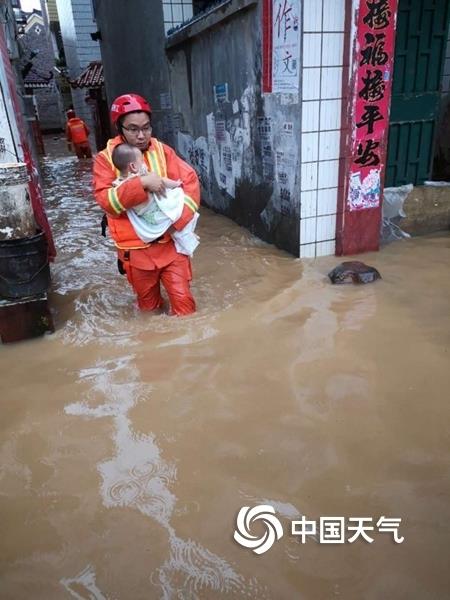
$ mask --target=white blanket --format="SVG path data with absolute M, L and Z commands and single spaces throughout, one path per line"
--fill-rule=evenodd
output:
M 139 238 L 146 242 L 153 242 L 164 234 L 171 226 L 175 222 L 180 218 L 183 211 L 184 203 L 184 193 L 182 188 L 166 189 L 166 196 L 158 196 L 155 194 L 151 194 L 152 200 L 139 205 L 127 211 L 127 214 L 134 229 Z M 194 232 L 199 216 L 196 212 L 193 218 L 181 231 L 176 231 L 171 234 L 174 241 L 177 252 L 191 256 L 199 244 L 199 238 Z

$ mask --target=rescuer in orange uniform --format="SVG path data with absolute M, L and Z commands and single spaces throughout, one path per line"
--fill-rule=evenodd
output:
M 74 110 L 67 110 L 67 116 L 68 120 L 66 126 L 66 137 L 68 142 L 69 150 L 71 150 L 71 146 L 72 144 L 78 158 L 92 158 L 92 153 L 88 138 L 89 132 L 88 128 L 82 119 L 76 117 Z
M 162 176 L 181 181 L 184 193 L 184 206 L 181 218 L 172 225 L 177 230 L 182 230 L 192 218 L 200 205 L 200 190 L 198 178 L 194 169 L 177 156 L 173 149 L 151 136 L 151 107 L 144 98 L 135 94 L 126 94 L 116 98 L 111 107 L 111 119 L 120 134 L 109 140 L 106 148 L 95 157 L 93 171 L 94 198 L 106 213 L 110 234 L 117 248 L 119 260 L 137 296 L 138 305 L 141 310 L 151 311 L 161 307 L 163 303 L 160 291 L 160 281 L 165 286 L 171 306 L 171 314 L 186 315 L 195 312 L 195 301 L 190 290 L 190 282 L 192 278 L 190 258 L 177 252 L 169 231 L 152 243 L 144 243 L 136 234 L 127 216 L 126 210 L 146 201 L 149 193 L 166 194 Z M 124 142 L 140 149 L 149 172 L 125 181 L 117 188 L 112 186 L 119 174 L 112 162 L 111 154 L 114 148 Z

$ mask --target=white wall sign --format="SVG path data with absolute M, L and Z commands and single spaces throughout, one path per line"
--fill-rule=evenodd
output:
M 272 93 L 297 93 L 299 88 L 300 50 L 300 0 L 273 0 L 272 42 L 273 44 L 272 67 L 272 78 L 273 76 L 272 89 Z

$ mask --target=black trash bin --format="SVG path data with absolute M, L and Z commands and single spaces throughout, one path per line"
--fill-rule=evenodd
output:
M 40 232 L 31 237 L 0 241 L 0 298 L 11 299 L 17 299 L 45 293 L 50 285 L 50 271 L 48 259 L 48 251 L 46 238 L 44 232 Z

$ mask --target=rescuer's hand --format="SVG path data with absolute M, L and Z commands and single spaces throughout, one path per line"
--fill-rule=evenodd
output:
M 154 173 L 150 173 L 140 177 L 142 185 L 147 191 L 155 193 L 158 195 L 166 196 L 166 188 L 163 181 L 161 177 Z

